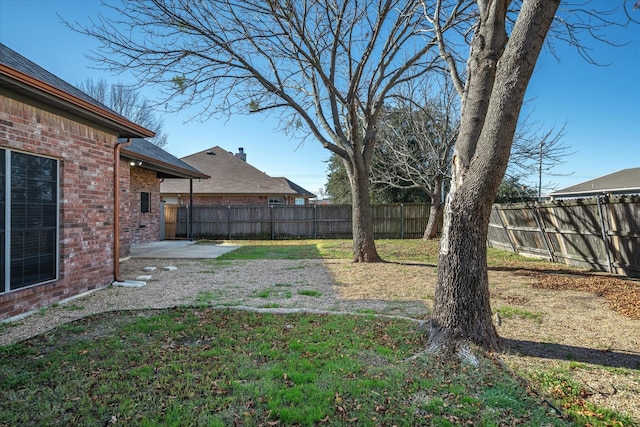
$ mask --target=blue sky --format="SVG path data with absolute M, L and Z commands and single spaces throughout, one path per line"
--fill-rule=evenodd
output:
M 532 114 L 532 119 L 546 128 L 559 128 L 566 122 L 565 136 L 561 141 L 575 153 L 553 171 L 559 174 L 571 174 L 567 176 L 544 177 L 543 182 L 553 181 L 561 188 L 627 168 L 640 166 L 640 27 L 636 25 L 625 29 L 611 28 L 611 39 L 629 43 L 621 48 L 591 42 L 595 58 L 608 66 L 596 66 L 589 64 L 572 49 L 561 44 L 556 45 L 560 60 L 555 58 L 548 52 L 543 52 L 529 87 L 523 114 Z M 249 163 L 272 176 L 285 176 L 315 194 L 326 184 L 326 162 L 330 153 L 311 138 L 301 146 L 299 141 L 277 132 L 275 118 L 251 115 L 209 120 L 203 123 L 189 120 L 189 111 L 178 114 L 164 114 L 165 127 L 169 135 L 169 144 L 164 148 L 178 158 L 217 145 L 234 152 L 243 146 Z M 89 16 L 94 16 L 100 3 L 95 0 L 0 0 L 0 41 L 17 52 L 75 86 L 88 78 L 127 82 L 126 78 L 95 69 L 95 65 L 85 57 L 95 46 L 94 40 L 69 30 L 57 15 L 72 21 L 87 22 Z M 618 0 L 595 0 L 594 5 L 608 7 L 618 4 Z M 537 178 L 532 176 L 530 184 L 535 185 Z M 143 95 L 151 97 L 151 90 Z M 640 10 L 635 12 L 640 20 Z

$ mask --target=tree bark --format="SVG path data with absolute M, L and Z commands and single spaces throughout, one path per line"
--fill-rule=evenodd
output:
M 433 351 L 446 352 L 456 348 L 460 342 L 473 342 L 488 351 L 500 350 L 500 339 L 492 322 L 486 259 L 486 243 L 490 211 L 508 162 L 510 150 L 525 92 L 543 43 L 559 4 L 560 0 L 523 0 L 521 7 L 510 37 L 506 35 L 505 27 L 508 0 L 478 1 L 480 20 L 473 40 L 468 66 L 468 80 L 463 102 L 460 131 L 454 150 L 451 187 L 445 207 L 443 236 L 441 242 L 435 299 L 430 331 L 430 345 Z
M 423 236 L 423 240 L 429 240 L 437 238 L 439 220 L 443 214 L 444 206 L 442 199 L 442 184 L 444 176 L 439 176 L 435 178 L 434 186 L 434 190 L 431 196 L 431 204 L 429 217 L 427 225 Z
M 353 162 L 356 166 L 352 168 L 347 167 L 349 178 L 351 182 L 352 196 L 352 219 L 353 241 L 353 262 L 381 262 L 382 260 L 377 251 L 374 238 L 371 202 L 369 191 L 369 180 L 368 167 L 364 167 L 360 161 Z
M 488 275 L 486 263 L 486 234 L 491 204 L 474 201 L 464 195 L 464 187 L 449 200 L 445 210 L 445 230 L 442 237 L 433 315 L 431 321 L 431 341 L 449 343 L 458 339 L 472 342 L 486 349 L 497 351 L 500 347 L 500 339 L 493 324 L 489 298 Z

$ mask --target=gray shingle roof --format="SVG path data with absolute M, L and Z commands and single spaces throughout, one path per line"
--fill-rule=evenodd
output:
M 121 150 L 122 157 L 129 159 L 142 161 L 145 168 L 158 171 L 161 178 L 208 178 L 208 176 L 195 168 L 150 142 L 144 139 L 138 138 L 133 138 L 129 146 L 124 146 Z M 121 138 L 117 142 L 126 142 L 126 139 Z
M 19 54 L 5 45 L 0 43 L 0 87 L 7 90 L 20 93 L 29 98 L 37 100 L 95 123 L 97 123 L 117 131 L 119 137 L 153 137 L 153 132 L 127 119 L 91 97 L 87 94 Z
M 2 74 L 0 81 L 0 87 L 25 93 L 26 96 L 37 98 L 89 119 L 104 122 L 104 118 L 84 112 L 81 106 L 66 104 L 58 97 L 66 93 L 72 97 L 90 104 L 98 110 L 114 116 L 119 123 L 115 124 L 116 129 L 128 136 L 140 135 L 139 131 L 133 133 L 128 125 L 138 126 L 74 86 L 63 80 L 4 45 L 0 43 L 0 64 L 18 72 L 32 80 L 12 81 L 10 74 Z M 157 171 L 159 177 L 201 178 L 207 178 L 208 176 L 146 140 L 139 138 L 133 138 L 130 146 L 123 148 L 121 152 L 124 158 L 143 161 L 146 168 Z M 47 89 L 51 92 L 55 89 L 56 93 L 46 93 Z M 39 83 L 44 83 L 44 86 L 36 87 Z M 123 142 L 127 139 L 120 139 L 119 142 Z M 124 128 L 120 125 L 124 124 Z
M 300 195 L 300 193 L 280 179 L 273 178 L 220 147 L 216 146 L 182 158 L 184 162 L 209 175 L 211 179 L 193 182 L 193 194 L 206 194 L 279 195 Z M 161 184 L 161 194 L 184 194 L 189 192 L 189 183 L 180 180 L 166 179 Z
M 629 194 L 640 194 L 640 167 L 634 168 L 626 169 L 572 186 L 554 192 L 549 195 L 555 198 L 560 197 L 580 197 L 593 196 L 601 194 L 616 194 L 620 195 Z
M 103 104 L 94 99 L 79 89 L 63 80 L 4 45 L 0 43 L 0 63 L 6 65 L 32 77 L 42 82 L 46 83 L 78 98 L 88 102 L 104 110 L 117 114 L 112 110 Z
M 305 197 L 313 198 L 317 196 L 300 186 L 291 181 L 285 177 L 275 177 L 274 179 L 280 180 L 288 186 L 293 190 L 299 195 Z

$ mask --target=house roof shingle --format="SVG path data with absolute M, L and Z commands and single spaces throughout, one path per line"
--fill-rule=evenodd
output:
M 146 140 L 137 137 L 152 137 L 154 133 L 130 121 L 77 88 L 63 80 L 4 45 L 0 43 L 0 87 L 8 90 L 15 91 L 81 117 L 106 126 L 117 131 L 119 136 L 123 138 L 118 142 L 125 142 L 127 138 L 133 138 L 130 145 L 122 148 L 121 153 L 124 158 L 143 161 L 146 168 L 156 171 L 159 177 L 186 178 L 208 178 L 208 176 Z
M 5 45 L 0 43 L 0 88 L 19 93 L 83 118 L 117 131 L 119 137 L 141 138 L 155 136 L 153 132 L 127 119 L 94 99 L 82 91 L 19 54 Z
M 285 177 L 276 177 L 273 179 L 279 180 L 289 187 L 299 195 L 305 197 L 314 198 L 317 196 L 300 186 L 291 181 Z
M 159 178 L 186 178 L 197 179 L 202 178 L 206 179 L 210 176 L 203 173 L 192 166 L 177 158 L 159 147 L 144 139 L 131 139 L 131 144 L 123 146 L 121 150 L 121 157 L 131 160 L 142 161 L 145 168 L 157 171 Z M 119 139 L 119 142 L 126 142 L 126 139 Z
M 581 183 L 550 193 L 550 196 L 554 198 L 565 197 L 584 197 L 593 196 L 601 194 L 640 194 L 640 167 L 626 169 Z
M 258 195 L 309 195 L 312 194 L 298 186 L 293 187 L 281 179 L 273 178 L 229 152 L 218 146 L 216 146 L 182 158 L 181 160 L 212 177 L 209 179 L 193 183 L 193 194 Z M 184 194 L 189 192 L 189 183 L 180 180 L 166 179 L 161 184 L 161 194 Z M 305 192 L 298 191 L 299 188 Z

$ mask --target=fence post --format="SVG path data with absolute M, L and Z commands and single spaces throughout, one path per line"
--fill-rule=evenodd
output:
M 602 204 L 601 200 L 603 196 L 601 195 L 596 196 L 597 201 L 599 218 L 600 218 L 601 235 L 603 243 L 605 248 L 605 252 L 607 257 L 608 269 L 609 273 L 613 273 L 613 268 L 609 246 L 607 239 L 607 232 L 602 209 Z
M 232 234 L 231 229 L 232 231 L 231 210 L 231 205 L 228 205 L 227 214 L 228 235 L 228 239 L 231 240 L 232 238 Z
M 400 205 L 400 222 L 401 220 L 400 229 L 400 238 L 403 239 L 404 239 L 404 206 L 402 202 Z
M 188 232 L 189 236 L 189 240 L 192 241 L 194 240 L 193 225 L 193 179 L 189 179 L 190 184 L 190 188 L 189 209 L 189 230 Z
M 317 239 L 317 204 L 314 204 L 313 207 L 313 234 L 315 239 Z
M 271 205 L 270 208 L 270 220 L 271 236 L 271 240 L 274 240 L 274 205 Z
M 549 254 L 549 258 L 551 262 L 557 262 L 554 254 L 550 244 L 542 222 L 537 209 L 537 203 L 534 202 L 532 209 L 536 223 L 539 229 L 544 243 L 548 253 Z

